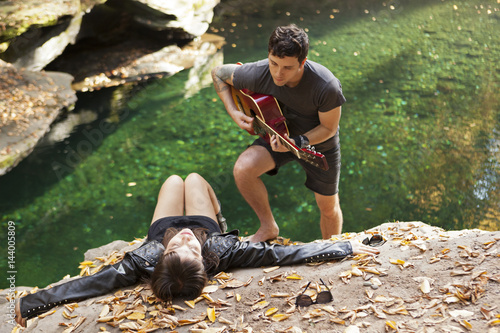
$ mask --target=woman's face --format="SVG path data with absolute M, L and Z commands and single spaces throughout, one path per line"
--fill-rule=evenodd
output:
M 164 253 L 168 253 L 174 251 L 178 254 L 181 260 L 188 258 L 192 258 L 202 261 L 201 249 L 201 245 L 193 233 L 190 229 L 183 229 L 171 239 L 166 248 Z

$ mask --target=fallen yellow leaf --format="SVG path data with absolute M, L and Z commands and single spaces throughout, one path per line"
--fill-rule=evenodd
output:
M 286 277 L 287 279 L 296 280 L 301 280 L 304 278 L 299 275 L 295 273 L 292 274 Z
M 488 322 L 489 327 L 490 326 L 495 326 L 500 325 L 500 319 L 495 319 Z
M 271 319 L 274 321 L 279 322 L 280 322 L 287 319 L 292 315 L 290 314 L 276 314 L 274 315 L 273 315 Z
M 145 314 L 140 312 L 133 312 L 133 313 L 127 316 L 126 318 L 130 320 L 134 320 L 143 319 L 145 318 Z
M 275 267 L 271 267 L 264 269 L 263 270 L 264 273 L 268 273 L 278 269 L 281 267 L 279 266 L 273 266 Z
M 202 293 L 212 293 L 218 290 L 218 286 L 216 285 L 210 285 L 203 288 Z
M 38 316 L 38 318 L 45 318 L 45 317 L 53 314 L 57 311 L 56 310 L 52 310 L 52 311 L 47 312 Z
M 185 301 L 183 302 L 191 308 L 194 309 L 195 305 L 195 302 L 193 301 Z
M 345 325 L 345 321 L 337 317 L 333 318 L 330 318 L 330 321 L 336 323 L 336 324 Z
M 397 330 L 397 325 L 395 321 L 387 321 L 385 322 L 387 326 L 395 330 Z
M 232 274 L 230 273 L 221 272 L 216 275 L 213 277 L 217 279 L 228 280 L 232 278 Z
M 65 309 L 62 314 L 63 317 L 67 319 L 72 319 L 77 317 L 77 315 L 70 315 Z
M 459 322 L 461 326 L 462 325 L 465 328 L 470 331 L 471 329 L 472 331 L 472 326 L 468 321 L 464 320 L 460 320 Z
M 270 316 L 274 314 L 278 311 L 278 308 L 273 307 L 269 309 L 265 312 L 265 316 Z
M 216 317 L 215 312 L 215 308 L 210 307 L 208 308 L 207 309 L 207 314 L 209 319 L 212 323 L 215 322 Z
M 269 305 L 269 302 L 268 302 L 264 300 L 265 301 L 261 301 L 257 303 L 252 306 L 252 311 L 259 310 L 257 309 L 262 309 Z
M 404 265 L 405 263 L 405 261 L 403 260 L 398 259 L 394 259 L 390 258 L 390 263 L 393 264 L 400 265 Z
M 422 293 L 426 294 L 430 292 L 431 290 L 430 284 L 428 280 L 426 279 L 424 279 L 421 284 L 420 287 Z

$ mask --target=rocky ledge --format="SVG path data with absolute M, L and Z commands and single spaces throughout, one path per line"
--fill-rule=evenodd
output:
M 31 152 L 34 146 L 49 129 L 53 121 L 60 113 L 71 109 L 76 100 L 76 93 L 117 86 L 172 75 L 186 68 L 191 68 L 210 61 L 224 43 L 221 37 L 205 34 L 213 16 L 213 9 L 220 0 L 181 0 L 177 1 L 145 0 L 61 0 L 42 1 L 36 0 L 16 1 L 0 1 L 0 175 L 9 171 Z
M 381 253 L 377 256 L 352 256 L 340 261 L 325 262 L 321 264 L 249 269 L 240 269 L 220 274 L 212 280 L 202 296 L 194 300 L 175 300 L 172 307 L 157 301 L 146 284 L 141 284 L 103 296 L 59 307 L 43 316 L 31 320 L 24 331 L 13 325 L 9 315 L 9 289 L 1 292 L 1 316 L 0 331 L 5 332 L 150 332 L 157 331 L 196 332 L 342 332 L 498 332 L 500 325 L 500 252 L 500 231 L 488 232 L 476 229 L 470 230 L 448 231 L 419 222 L 386 223 L 361 233 L 345 233 L 338 238 L 362 240 L 375 234 L 380 234 L 388 241 L 380 247 Z M 117 241 L 86 253 L 85 260 L 81 266 L 83 274 L 88 274 L 102 266 L 119 260 L 123 253 L 140 245 L 136 242 Z M 333 303 L 317 304 L 304 308 L 295 308 L 294 297 L 301 293 L 308 282 L 313 281 L 314 289 L 319 287 L 319 277 L 329 286 L 334 298 Z M 37 290 L 29 287 L 18 287 L 16 297 Z M 289 240 L 281 240 L 282 243 L 290 244 Z

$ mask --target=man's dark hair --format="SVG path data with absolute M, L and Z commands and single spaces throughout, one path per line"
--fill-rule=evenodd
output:
M 280 26 L 275 29 L 269 38 L 268 51 L 271 54 L 280 58 L 289 57 L 297 57 L 300 64 L 307 57 L 309 44 L 308 37 L 304 30 L 293 24 L 285 26 Z

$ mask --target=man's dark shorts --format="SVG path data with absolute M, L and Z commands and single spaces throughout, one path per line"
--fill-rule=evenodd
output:
M 329 150 L 321 153 L 325 156 L 329 167 L 326 171 L 306 162 L 303 160 L 299 159 L 293 154 L 289 152 L 277 152 L 273 151 L 270 145 L 263 139 L 259 137 L 251 144 L 265 147 L 268 150 L 275 162 L 276 166 L 277 167 L 265 173 L 272 176 L 277 174 L 280 167 L 294 160 L 298 162 L 306 172 L 306 179 L 305 186 L 314 192 L 323 195 L 334 195 L 338 193 L 341 161 L 340 144 Z

